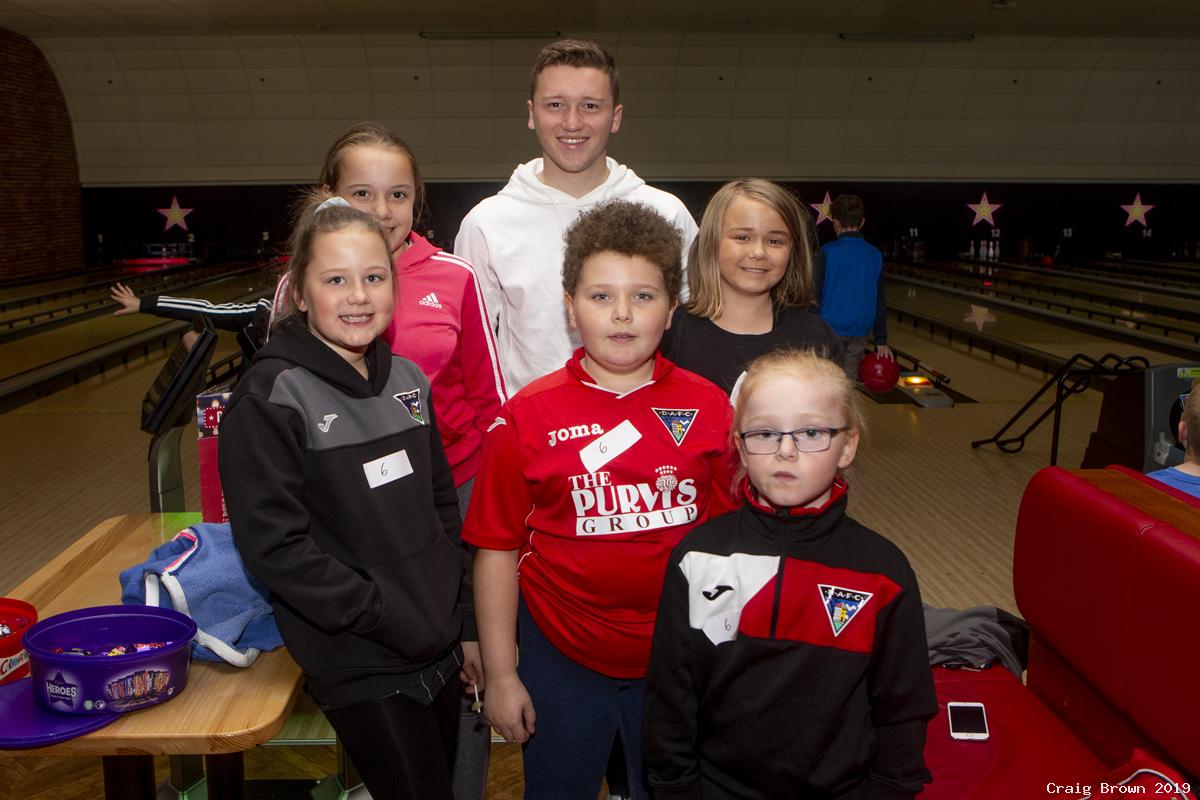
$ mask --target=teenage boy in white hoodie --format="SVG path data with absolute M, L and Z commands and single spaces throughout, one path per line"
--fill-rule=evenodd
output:
M 453 252 L 476 266 L 488 309 L 497 319 L 497 347 L 510 396 L 538 377 L 561 368 L 581 343 L 569 328 L 561 290 L 563 234 L 581 213 L 601 202 L 618 198 L 648 205 L 680 229 L 686 255 L 698 228 L 684 204 L 672 194 L 650 187 L 630 169 L 606 156 L 609 137 L 620 128 L 619 78 L 613 57 L 593 41 L 564 40 L 547 45 L 537 56 L 531 74 L 528 127 L 535 131 L 543 156 L 516 167 L 507 185 L 497 194 L 482 201 L 463 218 Z

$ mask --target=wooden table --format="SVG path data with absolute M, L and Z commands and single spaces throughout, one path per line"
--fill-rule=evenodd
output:
M 112 724 L 80 737 L 47 747 L 9 751 L 15 755 L 103 755 L 106 798 L 155 798 L 154 755 L 205 755 L 207 766 L 209 799 L 242 797 L 242 752 L 271 739 L 281 729 L 297 697 L 303 674 L 284 647 L 262 655 L 247 669 L 193 660 L 187 688 L 177 697 L 161 705 L 128 713 Z M 197 520 L 196 514 L 134 514 L 110 518 L 94 528 L 9 593 L 36 606 L 40 619 L 77 608 L 120 603 L 119 572 L 144 560 L 151 550 Z

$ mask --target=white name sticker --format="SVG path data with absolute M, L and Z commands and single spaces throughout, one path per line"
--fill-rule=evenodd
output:
M 592 442 L 580 450 L 580 457 L 583 464 L 588 473 L 593 473 L 627 450 L 643 436 L 629 420 L 625 420 L 607 433 Z
M 363 464 L 363 468 L 369 485 L 372 489 L 412 474 L 413 470 L 406 451 L 402 450 Z

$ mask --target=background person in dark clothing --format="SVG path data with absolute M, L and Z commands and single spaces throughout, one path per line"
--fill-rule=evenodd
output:
M 831 205 L 831 215 L 838 238 L 822 246 L 823 259 L 818 259 L 816 284 L 820 289 L 820 314 L 841 339 L 844 346 L 843 367 L 851 379 L 857 379 L 858 368 L 866 347 L 868 335 L 873 333 L 877 353 L 886 359 L 895 357 L 887 344 L 886 309 L 882 253 L 867 242 L 860 231 L 866 221 L 864 206 L 860 196 L 849 194 L 836 196 Z

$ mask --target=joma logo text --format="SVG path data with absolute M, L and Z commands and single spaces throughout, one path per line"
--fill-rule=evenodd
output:
M 573 439 L 581 438 L 603 434 L 604 430 L 597 424 L 594 423 L 590 425 L 583 424 L 560 428 L 556 430 L 552 430 L 548 432 L 548 444 L 552 447 L 558 443 L 567 441 Z

